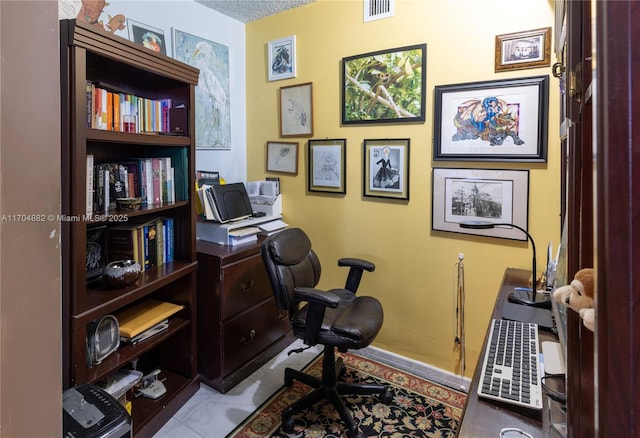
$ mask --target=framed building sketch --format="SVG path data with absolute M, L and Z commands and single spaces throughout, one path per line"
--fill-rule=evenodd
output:
M 443 231 L 519 240 L 527 240 L 526 235 L 517 229 L 513 228 L 474 229 L 460 228 L 460 222 L 485 222 L 514 224 L 526 230 L 528 229 L 528 200 L 529 170 L 517 170 L 462 168 L 434 168 L 432 176 L 432 230 Z
M 296 35 L 290 36 L 268 42 L 268 80 L 272 81 L 296 77 Z
M 439 86 L 435 86 L 434 99 L 434 160 L 546 162 L 548 122 L 549 76 L 537 76 L 532 77 Z
M 495 72 L 543 67 L 549 66 L 551 57 L 551 27 L 521 32 L 499 35 L 495 37 Z
M 295 142 L 281 142 L 272 141 L 267 142 L 266 165 L 266 171 L 271 172 L 286 173 L 288 174 L 297 175 L 298 171 L 298 153 L 299 143 Z
M 324 192 L 346 194 L 346 139 L 335 139 L 313 140 L 308 141 L 308 190 L 311 192 Z
M 313 113 L 312 82 L 279 88 L 280 90 L 280 137 L 300 137 L 313 135 Z
M 127 18 L 127 22 L 129 37 L 130 40 L 147 48 L 156 52 L 161 53 L 166 55 L 166 43 L 163 31 L 145 24 Z
M 231 149 L 230 96 L 229 65 L 229 49 L 225 46 L 178 30 L 173 28 L 173 42 L 174 58 L 189 65 L 199 68 L 200 72 L 198 84 L 195 89 L 195 142 L 196 148 Z
M 410 139 L 364 139 L 363 196 L 409 200 L 409 155 Z
M 361 124 L 415 122 L 425 122 L 426 44 L 415 45 L 384 50 L 343 58 L 342 63 L 342 124 Z

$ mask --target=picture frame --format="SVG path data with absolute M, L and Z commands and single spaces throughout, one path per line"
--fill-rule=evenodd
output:
M 409 178 L 410 138 L 400 138 L 398 139 L 365 139 L 363 143 L 363 196 L 367 197 L 388 198 L 404 200 L 409 200 Z
M 166 41 L 164 35 L 164 31 L 160 29 L 138 22 L 127 17 L 127 23 L 129 38 L 132 41 L 155 52 L 166 55 Z
M 293 35 L 274 40 L 268 42 L 268 58 L 267 60 L 268 80 L 272 81 L 295 78 L 297 74 L 296 69 L 296 63 L 297 59 L 296 52 L 296 36 Z
M 438 86 L 434 86 L 434 160 L 473 161 L 547 162 L 547 155 L 549 82 L 549 75 L 494 81 L 490 81 Z
M 196 149 L 231 149 L 231 124 L 229 47 L 173 28 L 173 43 L 174 59 L 198 68 L 200 72 L 199 81 L 195 88 L 195 143 Z M 205 81 L 203 77 L 210 78 Z
M 544 28 L 520 32 L 498 35 L 495 38 L 495 73 L 500 72 L 550 66 L 551 54 L 551 27 Z
M 341 119 L 343 125 L 356 124 L 399 123 L 424 122 L 426 103 L 426 43 L 383 50 L 342 58 L 342 100 Z
M 279 96 L 280 132 L 280 137 L 304 137 L 313 135 L 313 97 L 312 82 L 288 86 L 279 88 Z
M 477 229 L 461 228 L 460 223 L 471 222 L 511 223 L 528 230 L 529 170 L 461 168 L 433 168 L 432 175 L 432 230 L 525 241 L 528 237 L 517 228 L 499 227 L 491 229 Z
M 295 142 L 267 141 L 266 156 L 266 171 L 286 174 L 297 175 L 298 171 L 298 155 L 299 143 Z
M 310 139 L 308 142 L 308 191 L 313 192 L 324 192 L 331 193 L 346 194 L 346 139 Z

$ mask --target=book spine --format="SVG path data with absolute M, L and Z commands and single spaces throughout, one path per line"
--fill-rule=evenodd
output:
M 159 158 L 152 158 L 152 175 L 153 197 L 153 204 L 160 205 L 162 201 L 161 183 L 160 160 Z
M 93 215 L 94 199 L 94 157 L 91 153 L 87 155 L 86 170 L 86 209 L 85 214 L 89 217 Z
M 145 172 L 146 190 L 147 188 L 146 196 L 147 204 L 152 205 L 154 201 L 153 180 L 152 159 L 145 159 Z
M 87 103 L 86 101 L 87 117 L 87 128 L 92 128 L 93 122 L 93 104 L 94 106 L 93 100 L 94 86 L 92 82 L 87 80 L 86 83 L 86 95 Z
M 156 266 L 161 266 L 164 262 L 164 241 L 163 220 L 161 219 L 157 219 L 155 224 L 156 240 Z
M 135 229 L 130 227 L 124 228 L 112 227 L 109 231 L 108 235 L 109 261 L 125 259 L 133 259 L 139 262 L 135 246 L 136 246 Z
M 167 241 L 168 254 L 167 261 L 171 263 L 174 259 L 174 250 L 175 246 L 174 233 L 174 219 L 170 217 L 167 221 L 168 229 L 168 243 Z

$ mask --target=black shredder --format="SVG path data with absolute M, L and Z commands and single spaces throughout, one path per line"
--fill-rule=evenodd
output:
M 130 416 L 122 405 L 111 395 L 97 386 L 89 384 L 83 384 L 66 390 L 63 394 L 63 438 L 132 438 L 132 425 Z

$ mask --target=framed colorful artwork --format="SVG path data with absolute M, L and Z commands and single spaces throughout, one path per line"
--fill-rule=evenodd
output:
M 267 143 L 266 166 L 266 171 L 271 172 L 286 173 L 288 174 L 297 175 L 298 171 L 298 153 L 299 143 L 295 142 L 285 142 L 269 141 Z
M 145 24 L 127 18 L 127 22 L 129 37 L 130 40 L 147 48 L 156 52 L 166 55 L 166 43 L 163 31 Z
M 538 76 L 497 81 L 489 81 L 452 85 L 436 86 L 434 96 L 434 160 L 546 162 L 547 152 L 549 76 Z
M 280 137 L 290 137 L 313 136 L 313 105 L 312 82 L 280 88 Z
M 174 58 L 189 65 L 196 67 L 200 70 L 199 81 L 195 89 L 195 142 L 196 148 L 231 149 L 230 99 L 229 50 L 226 46 L 174 29 L 173 34 L 173 42 Z
M 311 192 L 324 192 L 346 194 L 346 139 L 327 139 L 319 140 L 311 139 L 308 143 L 308 190 Z
M 342 63 L 342 124 L 361 124 L 415 122 L 425 122 L 426 44 L 415 45 L 384 50 L 343 58 Z
M 364 139 L 363 196 L 409 200 L 409 155 L 410 139 Z
M 517 229 L 509 227 L 498 227 L 490 229 L 477 229 L 461 228 L 460 223 L 476 223 L 481 222 L 514 224 L 526 230 L 528 229 L 529 170 L 519 170 L 463 168 L 434 168 L 432 175 L 432 230 L 443 231 L 519 240 L 527 240 L 526 235 Z
M 495 36 L 495 72 L 543 67 L 549 66 L 551 57 L 551 27 L 521 32 L 499 35 Z
M 272 81 L 292 78 L 296 78 L 296 35 L 290 36 L 268 42 L 268 80 Z

